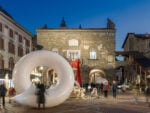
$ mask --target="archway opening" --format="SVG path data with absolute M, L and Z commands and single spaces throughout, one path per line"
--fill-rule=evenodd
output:
M 35 68 L 34 68 L 31 73 L 30 75 L 30 79 L 33 84 L 36 85 L 39 83 L 45 84 L 44 85 L 46 89 L 54 87 L 59 84 L 58 75 L 55 70 L 47 66 L 39 66 Z
M 92 69 L 89 74 L 89 83 L 92 84 L 99 84 L 103 83 L 107 81 L 105 72 L 103 70 L 99 69 Z

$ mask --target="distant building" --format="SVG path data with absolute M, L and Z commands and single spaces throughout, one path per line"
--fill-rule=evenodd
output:
M 126 61 L 128 61 L 129 65 L 132 67 L 135 72 L 133 72 L 131 73 L 129 78 L 133 78 L 132 79 L 133 82 L 137 82 L 138 84 L 143 85 L 147 84 L 148 81 L 150 84 L 150 79 L 148 77 L 150 74 L 150 34 L 142 34 L 128 33 L 124 42 L 122 48 L 124 48 L 124 54 L 126 57 Z
M 146 53 L 150 51 L 150 34 L 142 34 L 128 33 L 125 40 L 123 44 L 124 51 L 137 51 L 141 53 Z
M 64 19 L 63 17 L 60 27 L 61 28 L 56 29 L 48 28 L 47 26 L 36 30 L 37 34 L 37 42 L 38 44 L 43 46 L 43 49 L 52 51 L 57 53 L 64 57 L 69 62 L 74 61 L 78 59 L 80 60 L 81 73 L 81 77 L 84 84 L 89 82 L 89 74 L 91 70 L 98 69 L 105 73 L 107 77 L 105 77 L 109 79 L 113 78 L 115 66 L 115 24 L 109 19 L 108 19 L 106 28 L 83 28 L 80 24 L 79 28 L 68 28 Z M 94 84 L 96 81 L 96 77 L 97 73 L 95 73 L 94 77 Z
M 5 11 L 1 6 L 0 9 L 0 78 L 4 78 L 6 73 L 9 73 L 9 78 L 11 78 L 11 74 L 15 64 L 22 56 L 32 51 L 32 38 L 33 36 L 26 30 L 21 26 L 9 15 L 7 11 Z

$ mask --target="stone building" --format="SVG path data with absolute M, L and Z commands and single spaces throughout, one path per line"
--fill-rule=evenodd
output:
M 80 64 L 81 74 L 82 81 L 84 84 L 89 82 L 89 74 L 93 69 L 97 69 L 101 70 L 106 74 L 104 76 L 109 79 L 113 78 L 115 65 L 115 24 L 109 19 L 108 18 L 106 28 L 82 28 L 81 24 L 78 28 L 67 28 L 66 22 L 65 21 L 63 17 L 59 28 L 58 29 L 48 28 L 46 24 L 43 28 L 39 29 L 36 30 L 37 34 L 37 42 L 38 44 L 43 46 L 43 49 L 52 51 L 57 53 L 64 57 L 64 58 L 68 60 L 68 62 L 78 59 L 80 60 Z M 97 75 L 96 71 L 94 74 Z M 95 77 L 94 82 L 94 84 L 96 79 Z
M 124 48 L 124 53 L 122 54 L 124 54 L 126 58 L 125 58 L 128 63 L 130 67 L 130 71 L 132 68 L 132 73 L 129 74 L 131 75 L 127 75 L 129 79 L 130 80 L 139 84 L 142 86 L 145 86 L 147 83 L 148 81 L 150 84 L 150 75 L 149 77 L 150 73 L 150 34 L 146 33 L 147 34 L 142 34 L 128 33 L 123 44 L 122 48 Z
M 8 73 L 10 78 L 12 77 L 11 74 L 15 64 L 22 56 L 32 51 L 32 35 L 15 21 L 10 14 L 1 7 L 0 8 L 0 79 L 5 77 L 5 74 Z

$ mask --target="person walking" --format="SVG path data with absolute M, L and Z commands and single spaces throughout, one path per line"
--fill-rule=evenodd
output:
M 149 108 L 150 106 L 150 83 L 146 89 L 146 93 L 145 91 L 146 97 L 146 103 L 147 101 Z
M 103 83 L 101 83 L 100 86 L 100 91 L 103 96 Z
M 11 99 L 14 95 L 15 97 L 16 91 L 14 87 L 10 87 L 8 91 L 9 101 L 9 103 L 11 103 Z
M 107 82 L 105 82 L 103 86 L 104 97 L 107 98 L 108 96 L 108 91 L 110 88 L 109 83 Z
M 2 100 L 2 106 L 5 107 L 5 95 L 6 97 L 7 90 L 4 83 L 1 85 L 0 86 L 0 100 Z
M 113 81 L 112 88 L 113 98 L 116 98 L 117 94 L 117 85 L 116 81 Z
M 140 92 L 138 86 L 139 85 L 135 85 L 132 90 L 133 94 L 133 96 L 135 104 L 139 103 L 138 102 L 139 96 L 140 96 Z
M 45 108 L 45 88 L 44 84 L 38 84 L 37 87 L 37 98 L 38 108 L 40 108 L 40 105 L 43 104 L 43 108 Z

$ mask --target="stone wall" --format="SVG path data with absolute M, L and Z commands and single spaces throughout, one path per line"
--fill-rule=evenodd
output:
M 66 58 L 68 61 L 70 60 L 67 52 L 70 50 L 78 50 L 81 67 L 81 71 L 82 81 L 85 83 L 87 83 L 89 78 L 89 74 L 90 70 L 96 68 L 103 69 L 106 73 L 108 77 L 112 76 L 113 70 L 115 66 L 115 30 L 109 29 L 38 29 L 37 32 L 37 43 L 43 46 L 45 48 L 44 49 L 52 51 L 57 51 L 58 53 L 59 54 Z M 93 50 L 96 51 L 96 59 L 90 59 L 90 57 L 89 52 Z

